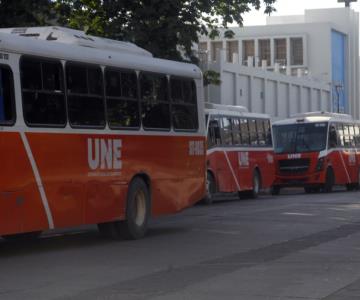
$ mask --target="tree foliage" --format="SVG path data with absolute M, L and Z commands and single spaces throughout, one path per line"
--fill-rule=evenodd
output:
M 146 0 L 56 0 L 56 9 L 61 17 L 59 20 L 61 24 L 86 31 L 92 34 L 133 42 L 151 52 L 158 57 L 181 60 L 183 52 L 188 59 L 194 59 L 192 52 L 192 45 L 198 41 L 199 34 L 213 34 L 219 26 L 225 27 L 229 24 L 235 23 L 242 25 L 244 13 L 249 11 L 253 8 L 258 9 L 263 8 L 265 13 L 271 13 L 274 9 L 273 4 L 277 0 Z
M 0 0 L 0 26 L 4 28 L 7 27 L 18 27 L 39 26 L 48 25 L 53 21 L 55 17 L 55 13 L 53 9 L 52 10 L 53 4 L 50 0 Z
M 277 0 L 0 0 L 0 27 L 18 27 L 52 25 L 56 24 L 83 30 L 90 34 L 121 40 L 133 42 L 151 52 L 158 57 L 180 60 L 185 56 L 189 59 L 194 59 L 192 52 L 193 43 L 197 43 L 199 34 L 208 34 L 213 37 L 217 35 L 216 27 L 225 27 L 229 24 L 235 23 L 242 25 L 244 13 L 252 9 L 263 9 L 266 14 L 274 10 L 273 4 Z M 231 37 L 231 30 L 226 34 Z

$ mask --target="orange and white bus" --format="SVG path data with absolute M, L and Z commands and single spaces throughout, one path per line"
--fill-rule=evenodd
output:
M 244 107 L 211 104 L 207 104 L 205 112 L 207 125 L 208 138 L 207 142 L 208 146 L 207 155 L 207 195 L 205 198 L 205 203 L 211 203 L 217 193 L 239 193 L 239 196 L 243 192 L 254 198 L 258 196 L 259 192 L 262 188 L 269 188 L 273 185 L 275 171 L 272 144 L 270 119 L 268 115 L 251 113 Z
M 1 162 L 0 187 L 0 235 L 6 238 L 36 236 L 43 230 L 87 224 L 98 224 L 101 233 L 115 237 L 121 235 L 131 239 L 142 238 L 147 231 L 149 217 L 175 213 L 192 205 L 205 195 L 205 125 L 202 78 L 201 71 L 195 65 L 153 58 L 150 53 L 132 44 L 89 36 L 82 32 L 58 27 L 0 29 L 0 148 Z
M 360 181 L 360 153 L 358 150 L 360 147 L 360 133 L 359 124 L 353 120 L 351 115 L 321 112 L 315 112 L 296 115 L 292 118 L 273 123 L 273 131 L 275 158 L 277 167 L 276 172 L 276 178 L 273 189 L 273 194 L 279 194 L 281 187 L 294 186 L 302 186 L 307 193 L 323 191 L 326 192 L 331 192 L 334 185 L 344 185 L 350 190 L 357 188 Z

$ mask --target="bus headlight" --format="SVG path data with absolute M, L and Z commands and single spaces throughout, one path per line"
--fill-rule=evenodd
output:
M 321 158 L 319 158 L 317 162 L 316 169 L 316 171 L 320 171 L 324 169 L 325 158 L 323 157 Z

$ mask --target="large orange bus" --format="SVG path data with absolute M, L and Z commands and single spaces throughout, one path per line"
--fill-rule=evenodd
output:
M 267 189 L 271 187 L 273 183 L 275 174 L 275 168 L 273 155 L 270 116 L 263 114 L 250 113 L 245 107 L 224 105 L 211 104 L 207 103 L 207 107 L 205 111 L 206 115 L 208 137 L 207 142 L 208 146 L 207 153 L 207 194 L 204 201 L 209 204 L 214 200 L 214 196 L 223 193 L 235 193 L 244 194 L 253 198 L 257 197 L 261 189 Z
M 0 29 L 0 145 L 1 164 L 0 185 L 0 235 L 7 238 L 36 236 L 43 230 L 87 224 L 97 224 L 101 232 L 110 236 L 124 236 L 131 239 L 141 238 L 146 234 L 149 217 L 175 213 L 192 205 L 205 195 L 205 122 L 203 106 L 203 91 L 201 71 L 195 65 L 153 58 L 150 53 L 132 44 L 94 37 L 78 31 L 56 27 Z
M 283 187 L 296 186 L 304 187 L 306 193 L 321 192 L 331 192 L 334 185 L 345 185 L 349 191 L 358 187 L 360 182 L 360 154 L 358 150 L 360 146 L 360 128 L 358 122 L 355 122 L 350 115 L 324 112 L 312 112 L 310 113 L 298 114 L 291 118 L 273 123 L 274 146 L 276 165 L 276 178 L 273 189 L 273 194 L 278 194 Z

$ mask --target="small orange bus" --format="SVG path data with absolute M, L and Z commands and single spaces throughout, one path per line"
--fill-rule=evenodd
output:
M 220 193 L 236 193 L 248 195 L 253 198 L 257 197 L 261 189 L 267 189 L 271 187 L 274 181 L 275 171 L 271 133 L 270 116 L 262 114 L 250 113 L 245 107 L 224 105 L 208 104 L 205 111 L 207 122 L 208 139 L 207 160 L 207 195 L 204 201 L 210 205 L 216 195 Z
M 89 36 L 82 32 L 58 27 L 0 29 L 0 145 L 1 164 L 0 187 L 0 235 L 6 238 L 12 238 L 36 236 L 44 230 L 86 224 L 98 224 L 99 230 L 106 235 L 114 237 L 121 236 L 131 239 L 141 238 L 146 234 L 149 217 L 175 213 L 195 203 L 205 195 L 205 126 L 202 79 L 201 71 L 195 65 L 153 58 L 150 53 L 132 44 Z

